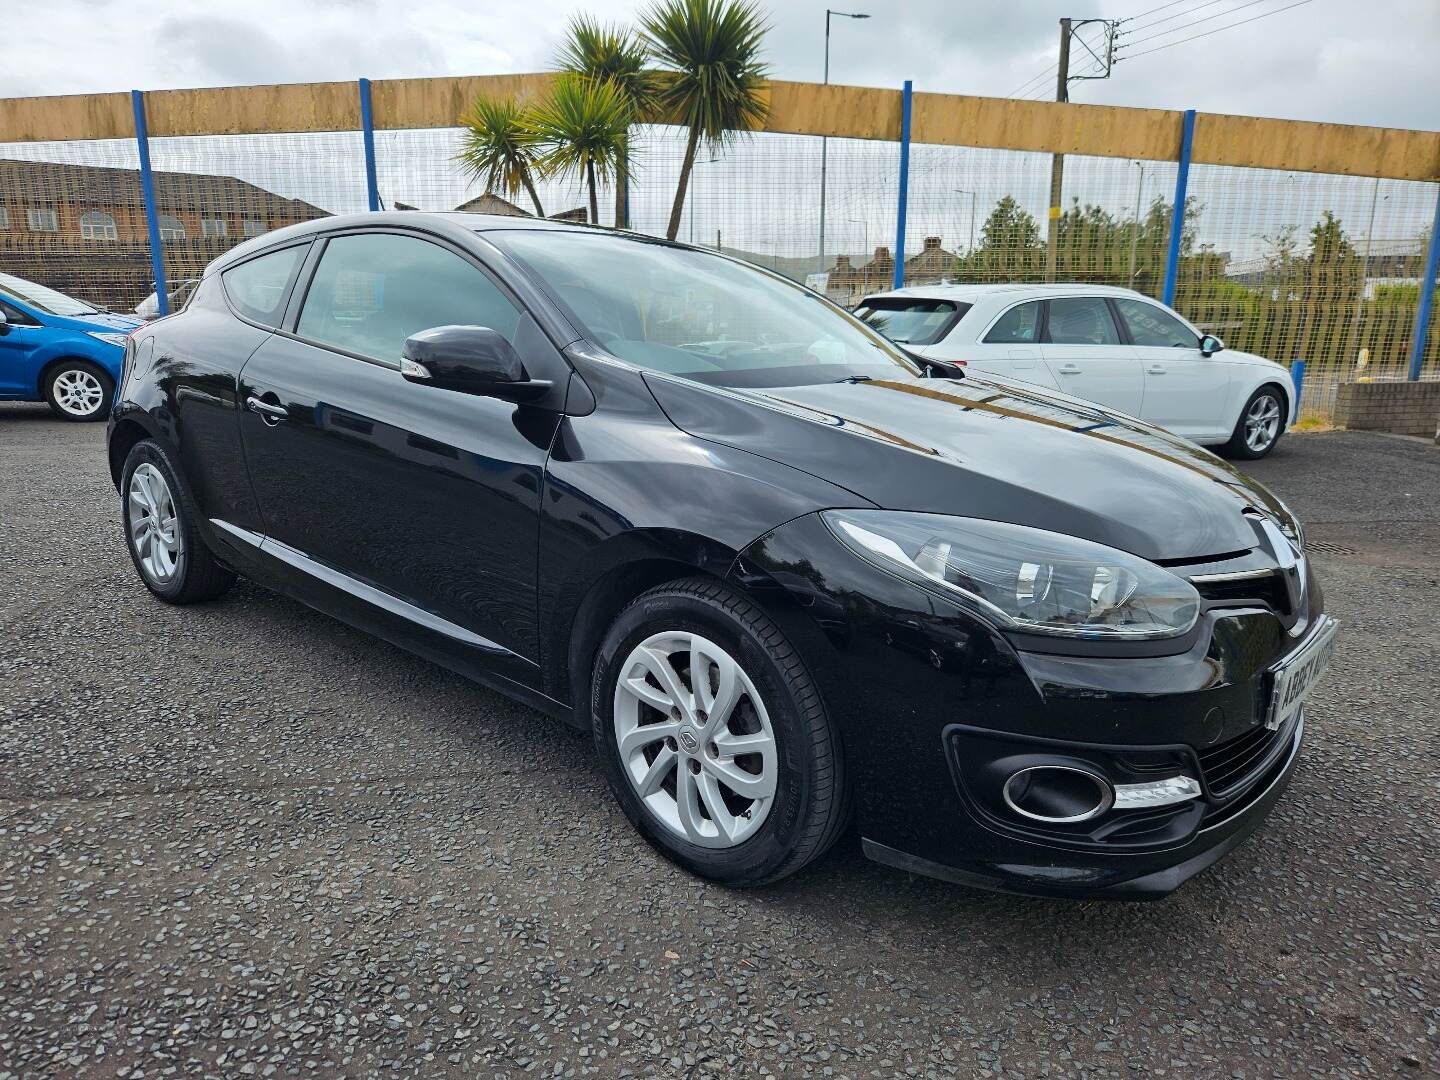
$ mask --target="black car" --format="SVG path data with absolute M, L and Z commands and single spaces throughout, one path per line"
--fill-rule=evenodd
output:
M 1294 771 L 1303 730 L 1302 701 L 1326 663 L 1334 637 L 1296 520 L 1279 500 L 1207 452 L 1152 427 L 1092 405 L 914 358 L 817 294 L 742 261 L 650 238 L 522 219 L 403 213 L 327 218 L 245 242 L 212 264 L 183 311 L 132 336 L 108 446 L 132 557 L 146 586 L 170 604 L 214 600 L 241 573 L 590 731 L 622 809 L 659 850 L 697 874 L 739 886 L 777 880 L 817 858 L 853 819 L 872 859 L 954 881 L 1046 895 L 1161 896 L 1232 849 L 1264 818 Z

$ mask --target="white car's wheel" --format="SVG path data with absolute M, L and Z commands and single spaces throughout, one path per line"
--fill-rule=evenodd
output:
M 1230 439 L 1222 449 L 1225 456 L 1240 459 L 1259 459 L 1270 453 L 1278 442 L 1285 429 L 1286 415 L 1286 404 L 1283 394 L 1275 386 L 1265 386 L 1256 391 L 1246 403 Z

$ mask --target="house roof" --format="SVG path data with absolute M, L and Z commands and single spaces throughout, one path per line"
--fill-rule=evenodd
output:
M 64 202 L 101 207 L 144 206 L 139 171 L 132 169 L 42 161 L 0 160 L 0 191 L 9 203 L 35 202 L 43 206 Z M 153 173 L 157 205 L 160 212 L 205 212 L 305 219 L 328 216 L 328 212 L 301 200 L 287 198 L 236 177 L 197 173 L 159 171 Z

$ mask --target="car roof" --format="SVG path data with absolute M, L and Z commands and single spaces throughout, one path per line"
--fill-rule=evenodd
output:
M 360 226 L 387 226 L 416 227 L 451 236 L 498 231 L 575 231 L 625 237 L 682 247 L 687 245 L 630 232 L 575 222 L 520 216 L 447 211 L 437 212 L 398 210 L 333 215 L 301 222 L 254 237 L 230 249 L 212 261 L 206 269 L 206 274 L 224 269 L 253 253 L 301 240 L 310 235 Z
M 1021 299 L 1027 296 L 1038 298 L 1083 295 L 1142 296 L 1137 291 L 1117 286 L 1058 282 L 1054 283 L 972 283 L 921 285 L 871 294 L 864 299 L 896 297 L 909 297 L 975 303 L 984 298 Z

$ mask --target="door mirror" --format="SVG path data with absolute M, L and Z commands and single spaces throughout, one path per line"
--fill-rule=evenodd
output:
M 1202 355 L 1207 358 L 1224 349 L 1224 343 L 1216 336 L 1209 334 L 1205 334 L 1201 339 L 1199 347 Z
M 0 308 L 0 336 L 8 335 L 10 331 L 10 325 L 6 314 L 3 308 Z
M 489 327 L 470 325 L 447 325 L 420 331 L 406 339 L 402 352 L 401 374 L 407 381 L 462 393 L 519 400 L 527 400 L 544 394 L 552 385 L 551 381 L 529 379 L 519 355 L 504 336 Z

